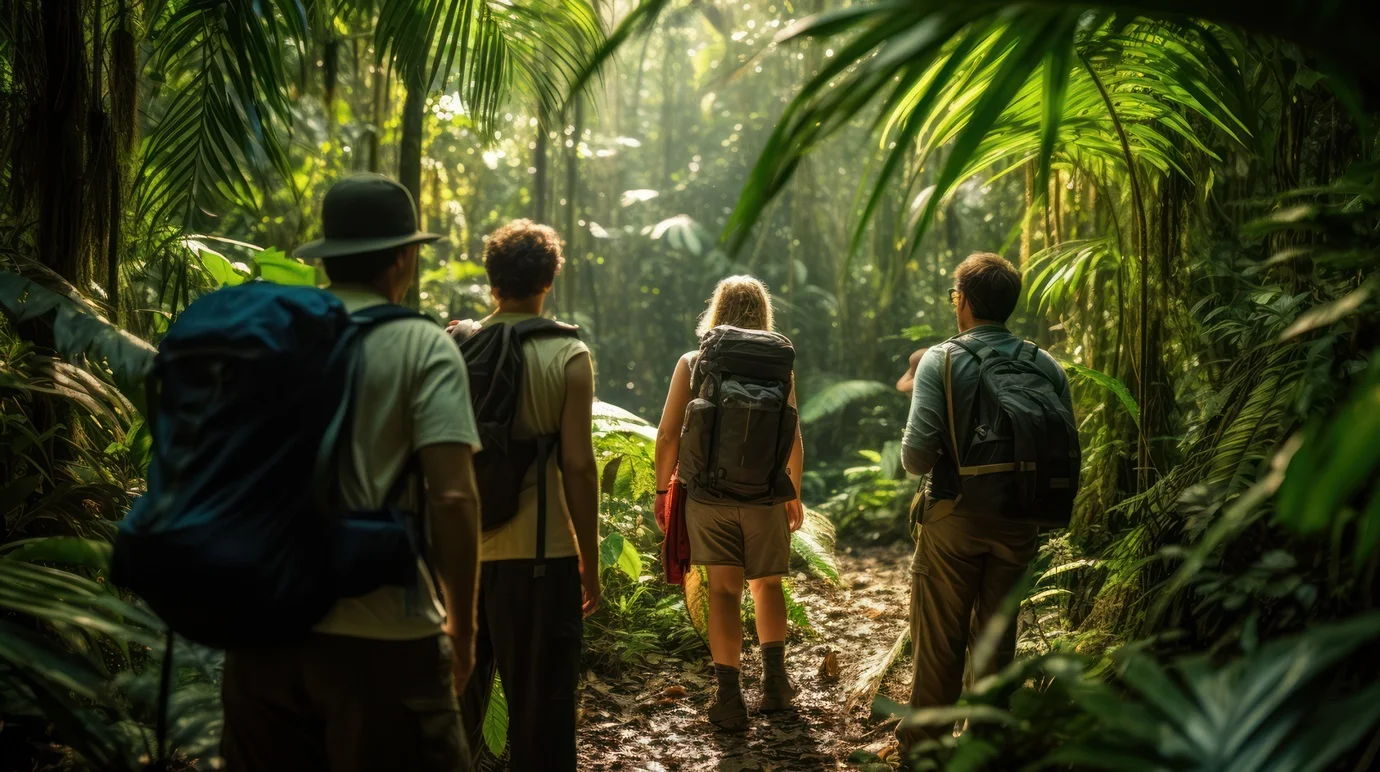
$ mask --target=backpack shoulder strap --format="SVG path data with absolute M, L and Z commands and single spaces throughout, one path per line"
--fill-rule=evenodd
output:
M 317 506 L 326 512 L 333 511 L 330 481 L 336 478 L 331 472 L 331 465 L 335 462 L 341 438 L 347 435 L 353 415 L 353 403 L 361 361 L 359 344 L 367 333 L 388 322 L 412 318 L 431 321 L 428 317 L 413 309 L 390 303 L 384 303 L 359 310 L 349 316 L 354 325 L 343 332 L 330 359 L 328 377 L 343 377 L 344 381 L 340 403 L 324 432 L 318 449 L 314 467 L 314 492 Z
M 518 322 L 512 325 L 514 330 L 521 340 L 538 337 L 562 337 L 579 338 L 579 327 L 542 317 L 536 317 Z
M 949 341 L 954 343 L 973 356 L 981 363 L 985 363 L 990 360 L 1003 357 L 1003 355 L 988 345 L 972 337 L 966 335 L 953 338 Z
M 352 322 L 371 329 L 382 324 L 403 319 L 420 319 L 432 322 L 431 318 L 414 309 L 391 303 L 383 303 L 359 310 L 349 315 Z
M 954 403 L 953 398 L 952 371 L 952 358 L 950 348 L 945 348 L 944 382 L 947 411 L 947 420 L 951 443 L 954 453 L 954 462 L 956 467 L 963 467 L 956 435 Z

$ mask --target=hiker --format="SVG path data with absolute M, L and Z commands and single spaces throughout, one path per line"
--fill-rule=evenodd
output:
M 745 579 L 752 593 L 763 662 L 762 695 L 757 709 L 763 713 L 789 709 L 796 693 L 785 668 L 786 609 L 781 577 L 789 571 L 790 533 L 800 528 L 805 511 L 798 497 L 803 463 L 803 446 L 795 410 L 794 353 L 789 340 L 775 332 L 768 288 L 752 276 L 734 276 L 719 282 L 698 327 L 701 349 L 682 355 L 676 366 L 658 429 L 655 456 L 658 518 L 664 520 L 673 477 L 687 488 L 684 516 L 689 537 L 691 564 L 706 567 L 709 591 L 709 641 L 717 682 L 717 698 L 707 713 L 709 722 L 722 730 L 743 731 L 749 720 L 739 681 L 742 641 L 741 598 Z
M 478 639 L 475 671 L 463 699 L 467 733 L 475 750 L 483 747 L 483 725 L 496 669 L 508 708 L 509 767 L 516 772 L 551 772 L 576 769 L 576 693 L 581 653 L 582 617 L 594 613 L 600 602 L 597 471 L 592 438 L 594 379 L 591 355 L 574 328 L 541 318 L 543 305 L 564 262 L 559 237 L 551 227 L 517 219 L 487 237 L 483 259 L 497 311 L 482 321 L 451 324 L 469 366 L 481 436 L 487 448 L 476 457 L 484 517 Z
M 1004 325 L 1017 306 L 1023 277 L 1011 263 L 995 254 L 977 252 L 958 265 L 949 297 L 956 313 L 959 335 L 926 351 L 918 364 L 910 413 L 902 444 L 903 465 L 911 474 L 929 475 L 913 516 L 920 526 L 913 560 L 911 624 L 914 670 L 910 705 L 917 708 L 955 704 L 964 684 L 965 658 L 1036 555 L 1040 526 L 1067 527 L 1078 482 L 1079 452 L 1068 381 L 1060 365 L 1049 354 L 1011 334 Z M 1008 619 L 993 658 L 972 670 L 974 680 L 1013 661 L 1016 639 L 1015 619 Z M 935 735 L 934 729 L 903 722 L 896 735 L 904 746 Z
M 335 183 L 323 201 L 324 238 L 298 248 L 296 256 L 321 259 L 333 294 L 352 315 L 393 311 L 400 318 L 371 330 L 363 340 L 350 403 L 348 441 L 336 454 L 330 478 L 348 511 L 379 511 L 391 506 L 424 513 L 425 564 L 413 558 L 404 583 L 337 600 L 306 638 L 289 644 L 229 649 L 225 659 L 223 685 L 224 717 L 223 753 L 227 770 L 327 770 L 343 772 L 390 769 L 451 771 L 470 768 L 455 695 L 473 667 L 480 510 L 470 454 L 479 444 L 463 361 L 441 326 L 413 311 L 397 308 L 415 275 L 419 246 L 440 237 L 418 231 L 413 199 L 404 187 L 380 175 L 359 175 Z M 310 469 L 292 469 L 291 474 L 310 475 Z

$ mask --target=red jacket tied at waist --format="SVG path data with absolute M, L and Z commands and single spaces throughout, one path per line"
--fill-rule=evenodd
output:
M 663 533 L 661 560 L 667 583 L 683 585 L 684 577 L 690 568 L 690 546 L 685 515 L 686 487 L 679 482 L 677 475 L 673 473 L 667 494 L 657 496 L 655 511 L 656 520 Z

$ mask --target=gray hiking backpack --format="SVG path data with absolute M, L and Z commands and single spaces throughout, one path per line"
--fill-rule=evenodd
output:
M 720 326 L 705 332 L 692 375 L 692 391 L 696 396 L 687 406 L 679 450 L 679 477 L 687 486 L 689 496 L 699 501 L 746 505 L 771 505 L 796 499 L 796 492 L 785 468 L 797 433 L 798 415 L 789 402 L 793 380 L 794 349 L 788 338 L 775 332 Z
M 1028 341 L 1020 346 L 1014 356 L 1008 356 L 971 337 L 961 336 L 950 340 L 978 360 L 980 366 L 971 427 L 955 427 L 952 378 L 952 353 L 946 348 L 945 384 L 950 446 L 955 464 L 937 464 L 933 474 L 946 477 L 946 488 L 960 491 L 964 509 L 975 513 L 997 515 L 1050 527 L 1068 527 L 1078 486 L 1081 455 L 1074 418 L 1059 395 L 1061 384 L 1038 365 L 1038 347 Z

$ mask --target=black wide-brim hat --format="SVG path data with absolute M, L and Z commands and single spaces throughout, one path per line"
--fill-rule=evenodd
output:
M 295 256 L 301 258 L 329 258 L 368 253 L 418 243 L 429 243 L 441 239 L 440 235 L 422 231 L 418 228 L 415 204 L 409 191 L 396 181 L 379 174 L 361 174 L 345 178 L 334 184 L 326 194 L 322 206 L 323 238 L 303 245 L 294 251 Z

